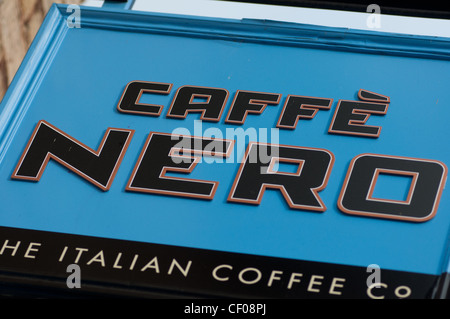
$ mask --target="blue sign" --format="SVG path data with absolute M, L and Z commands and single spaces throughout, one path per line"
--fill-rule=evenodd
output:
M 67 264 L 79 264 L 86 283 L 95 282 L 153 292 L 161 288 L 172 292 L 216 296 L 386 298 L 437 298 L 447 294 L 436 287 L 446 280 L 450 218 L 450 199 L 445 188 L 450 157 L 447 145 L 449 108 L 450 41 L 446 39 L 381 33 L 256 20 L 231 20 L 81 7 L 76 25 L 67 6 L 53 5 L 0 107 L 0 256 L 2 271 L 58 278 L 64 291 Z M 382 281 L 369 284 L 371 265 L 378 265 Z

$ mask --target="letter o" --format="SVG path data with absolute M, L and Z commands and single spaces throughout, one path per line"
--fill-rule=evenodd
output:
M 250 268 L 246 268 L 240 271 L 239 276 L 238 276 L 240 281 L 245 284 L 253 284 L 257 282 L 261 279 L 262 275 L 260 271 L 259 270 L 255 268 L 249 267 Z M 247 271 L 252 271 L 256 273 L 257 275 L 258 276 L 254 279 L 249 281 L 250 280 L 245 280 L 243 277 L 246 272 L 249 272 Z
M 394 292 L 397 297 L 400 298 L 406 298 L 410 296 L 411 294 L 411 289 L 407 286 L 400 286 L 396 288 Z M 405 293 L 401 294 L 400 292 L 401 290 L 405 290 Z

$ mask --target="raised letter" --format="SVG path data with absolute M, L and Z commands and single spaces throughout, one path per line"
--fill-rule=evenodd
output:
M 431 219 L 436 213 L 447 175 L 447 167 L 441 161 L 372 154 L 361 154 L 353 159 L 348 170 L 341 193 L 338 200 L 338 207 L 345 213 L 373 217 L 421 222 Z M 374 197 L 373 191 L 380 173 L 412 177 L 407 196 L 404 200 L 398 200 L 379 198 Z
M 95 151 L 76 140 L 52 125 L 44 121 L 40 121 L 37 125 L 29 142 L 12 176 L 13 179 L 18 179 L 34 181 L 39 181 L 49 160 L 52 159 L 90 182 L 101 189 L 105 191 L 109 189 L 134 132 L 133 130 L 117 129 L 109 128 L 104 136 L 99 149 Z
M 389 97 L 365 90 L 359 90 L 358 97 L 363 101 L 355 101 L 339 100 L 329 129 L 329 133 L 352 135 L 378 138 L 382 127 L 365 125 L 371 114 L 376 115 L 384 115 L 387 113 L 388 105 L 390 101 Z
M 137 81 L 133 81 L 127 85 L 119 102 L 117 108 L 120 112 L 127 113 L 155 116 L 159 116 L 162 112 L 163 106 L 159 105 L 138 103 L 140 100 L 143 93 L 162 94 L 166 95 L 170 93 L 173 84 L 152 82 Z
M 289 95 L 286 101 L 278 121 L 277 126 L 279 128 L 291 129 L 295 129 L 297 125 L 298 119 L 310 119 L 314 118 L 318 110 L 322 109 L 326 110 L 330 109 L 333 101 L 333 99 L 321 98 L 298 96 Z
M 190 173 L 195 167 L 200 160 L 202 156 L 220 156 L 227 157 L 231 152 L 234 141 L 187 136 L 178 136 L 181 141 L 173 135 L 164 133 L 155 133 L 151 132 L 149 136 L 128 183 L 126 190 L 131 191 L 152 193 L 186 197 L 191 197 L 205 199 L 212 199 L 218 186 L 218 182 L 189 179 L 178 177 L 171 177 L 164 175 L 168 172 Z
M 326 150 L 294 146 L 283 146 L 251 142 L 248 147 L 237 176 L 234 182 L 228 198 L 228 201 L 255 204 L 260 205 L 264 191 L 268 188 L 272 188 L 279 189 L 282 193 L 289 206 L 294 209 L 300 209 L 318 211 L 325 211 L 326 207 L 318 195 L 319 191 L 325 188 L 334 162 L 334 157 L 332 153 Z M 281 172 L 274 170 L 274 166 L 279 162 L 288 162 L 297 164 L 297 172 Z M 261 158 L 257 155 L 262 153 L 266 154 L 271 154 L 269 165 L 262 163 Z M 263 153 L 260 148 L 266 149 Z M 275 152 L 278 156 L 272 156 Z
M 281 95 L 282 94 L 261 93 L 257 92 L 241 91 L 237 91 L 233 102 L 228 113 L 227 118 L 225 122 L 229 123 L 242 124 L 244 123 L 248 113 L 252 113 L 261 114 L 268 105 L 278 105 Z
M 219 121 L 223 111 L 223 109 L 228 97 L 228 91 L 224 89 L 190 86 L 184 86 L 179 88 L 166 117 L 186 118 L 188 112 L 201 112 L 201 120 L 214 121 L 214 122 Z

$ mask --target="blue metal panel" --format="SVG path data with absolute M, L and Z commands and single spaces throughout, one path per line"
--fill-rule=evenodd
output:
M 450 200 L 444 188 L 435 217 L 426 221 L 416 222 L 349 215 L 341 211 L 337 204 L 351 160 L 360 154 L 368 153 L 433 160 L 449 165 L 450 152 L 446 144 L 449 105 L 450 41 L 446 39 L 386 34 L 266 21 L 213 19 L 86 8 L 81 9 L 81 28 L 68 28 L 66 22 L 68 15 L 64 6 L 54 4 L 1 105 L 0 124 L 0 226 L 210 250 L 363 267 L 376 263 L 383 269 L 438 276 L 446 271 Z M 335 156 L 327 187 L 318 193 L 326 207 L 324 212 L 290 209 L 279 190 L 267 190 L 258 206 L 227 201 L 245 149 L 236 144 L 229 159 L 222 163 L 200 162 L 188 178 L 219 181 L 214 198 L 208 201 L 196 199 L 125 191 L 149 132 L 180 132 L 196 136 L 207 134 L 216 128 L 226 138 L 236 139 L 231 133 L 239 128 L 258 133 L 249 139 L 264 143 L 264 133 L 268 133 L 267 143 L 327 149 Z M 108 127 L 131 129 L 135 132 L 110 189 L 102 191 L 51 159 L 38 182 L 12 180 L 11 176 L 37 124 L 42 119 L 95 150 Z M 378 138 L 328 133 L 338 100 L 358 100 L 357 92 L 361 88 L 390 97 L 389 109 L 384 116 L 370 116 L 367 124 L 383 127 Z M 223 88 L 229 92 L 229 98 L 220 122 L 199 121 L 200 114 L 190 112 L 185 119 L 167 118 L 166 114 L 177 89 L 183 85 Z M 144 96 L 146 103 L 164 105 L 161 116 L 153 117 L 118 112 L 117 105 L 127 84 L 136 80 L 174 84 L 170 94 Z M 312 120 L 299 120 L 295 130 L 275 129 L 283 105 L 289 94 L 334 99 L 331 110 L 320 110 Z M 268 106 L 261 115 L 249 114 L 243 126 L 224 122 L 235 93 L 240 90 L 282 94 L 278 106 Z M 393 185 L 393 190 L 383 189 L 386 195 L 399 191 Z

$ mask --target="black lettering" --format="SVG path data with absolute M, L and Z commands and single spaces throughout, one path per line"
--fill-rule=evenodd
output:
M 430 219 L 436 214 L 447 173 L 447 167 L 440 161 L 370 154 L 362 154 L 352 160 L 339 198 L 338 205 L 343 212 L 350 214 L 375 217 L 413 221 L 425 221 Z M 411 183 L 407 197 L 401 200 L 383 199 L 373 197 L 373 191 L 380 173 L 411 176 Z
M 365 124 L 371 114 L 376 115 L 383 115 L 387 113 L 388 104 L 384 104 L 369 102 L 361 102 L 355 101 L 339 100 L 332 122 L 330 126 L 329 133 L 353 135 L 377 138 L 380 135 L 381 127 L 375 126 L 370 126 Z
M 79 175 L 103 190 L 108 190 L 128 146 L 134 131 L 122 129 L 108 129 L 97 152 L 91 149 L 69 136 L 52 125 L 44 121 L 40 121 L 36 127 L 30 140 L 11 178 L 35 181 L 39 181 L 49 160 L 52 159 Z
M 257 92 L 241 91 L 237 91 L 233 102 L 230 108 L 226 121 L 224 121 L 228 123 L 243 124 L 249 112 L 250 113 L 261 114 L 268 105 L 278 105 L 281 95 L 282 94 L 261 93 Z
M 250 143 L 228 198 L 229 201 L 253 204 L 260 204 L 263 196 L 264 191 L 268 188 L 279 189 L 290 207 L 294 209 L 300 209 L 318 211 L 325 211 L 326 207 L 318 195 L 318 192 L 325 188 L 334 162 L 334 157 L 332 153 L 326 150 L 300 147 L 294 146 L 281 146 L 268 144 Z M 295 172 L 280 172 L 275 168 L 279 162 L 297 163 L 298 167 Z M 260 154 L 269 154 L 268 160 L 264 160 Z
M 201 119 L 211 121 L 219 121 L 228 97 L 228 91 L 224 89 L 190 86 L 184 86 L 179 88 L 166 117 L 186 118 L 188 112 L 202 112 Z
M 129 83 L 126 87 L 120 100 L 117 107 L 120 112 L 144 115 L 158 116 L 162 113 L 163 105 L 145 104 L 139 102 L 141 98 L 142 94 L 146 93 L 159 94 L 164 94 L 166 95 L 170 93 L 173 84 L 150 82 L 138 81 L 134 81 Z
M 188 174 L 193 170 L 202 156 L 228 157 L 235 142 L 221 139 L 213 139 L 198 137 L 173 135 L 165 133 L 154 133 L 150 133 L 146 143 L 128 183 L 126 190 L 130 191 L 150 193 L 206 199 L 213 199 L 219 182 L 189 179 L 178 177 L 170 177 L 165 175 L 167 171 Z
M 298 119 L 310 119 L 314 118 L 318 110 L 323 109 L 327 110 L 330 109 L 333 101 L 333 99 L 298 96 L 289 95 L 284 106 L 277 124 L 279 128 L 295 129 L 297 125 Z
M 365 101 L 369 101 L 383 103 L 390 103 L 390 99 L 388 96 L 382 95 L 378 93 L 373 92 L 362 89 L 361 88 L 358 92 L 358 96 L 360 100 Z

